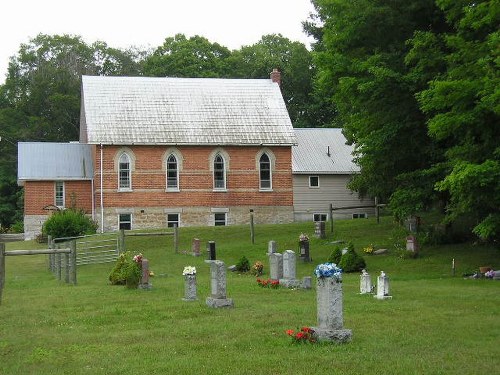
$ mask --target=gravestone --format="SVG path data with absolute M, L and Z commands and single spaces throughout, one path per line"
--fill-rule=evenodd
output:
M 327 341 L 340 343 L 349 342 L 352 337 L 352 331 L 343 327 L 343 300 L 342 283 L 337 281 L 335 277 L 318 277 L 317 282 L 317 317 L 318 327 L 312 327 L 315 338 L 319 341 Z
M 310 260 L 310 245 L 309 240 L 300 240 L 299 243 L 300 254 L 300 258 L 305 262 L 309 262 Z
M 282 254 L 283 266 L 283 277 L 279 281 L 280 285 L 290 288 L 295 287 L 300 287 L 300 281 L 296 279 L 296 259 L 295 252 L 291 250 L 287 250 Z
M 406 250 L 417 254 L 419 249 L 417 240 L 415 236 L 414 236 L 411 235 L 406 237 Z
M 195 237 L 192 241 L 192 252 L 193 256 L 199 256 L 201 255 L 200 248 L 200 239 L 196 238 Z
M 149 260 L 144 258 L 143 258 L 141 262 L 142 274 L 140 282 L 138 287 L 141 289 L 145 289 L 148 290 L 152 288 L 152 284 L 150 283 L 150 279 Z
M 315 222 L 315 237 L 323 239 L 326 238 L 326 232 L 325 230 L 326 226 L 324 221 L 317 221 L 319 222 Z
M 229 307 L 233 307 L 234 304 L 232 299 L 228 299 L 226 295 L 226 270 L 224 262 L 218 260 L 210 261 L 211 277 L 211 296 L 206 298 L 206 303 L 208 307 L 214 308 Z
M 378 276 L 377 281 L 377 293 L 374 297 L 381 300 L 388 299 L 392 299 L 392 296 L 388 293 L 390 293 L 389 288 L 389 279 L 387 275 L 382 271 L 381 270 L 381 274 Z
M 305 276 L 304 278 L 303 276 L 302 287 L 302 288 L 307 289 L 312 289 L 312 277 L 310 276 Z
M 216 251 L 215 242 L 213 241 L 209 241 L 207 245 L 208 260 L 212 261 L 216 260 Z
M 371 293 L 372 289 L 371 277 L 370 276 L 367 271 L 363 269 L 361 274 L 360 277 L 360 294 L 367 294 Z
M 270 270 L 270 279 L 273 280 L 278 280 L 278 281 L 283 278 L 283 258 L 282 254 L 278 253 L 271 253 L 273 254 L 269 254 Z
M 185 295 L 183 299 L 183 301 L 195 301 L 198 299 L 197 296 L 197 288 L 196 275 L 186 275 L 184 276 L 185 280 Z
M 268 255 L 274 253 L 276 253 L 277 249 L 276 241 L 272 240 L 268 242 Z

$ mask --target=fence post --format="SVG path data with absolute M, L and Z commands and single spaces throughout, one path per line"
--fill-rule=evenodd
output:
M 61 280 L 62 274 L 62 257 L 60 253 L 56 254 L 56 278 L 59 280 Z M 59 246 L 58 248 L 60 248 Z
M 53 272 L 53 254 L 48 254 L 48 267 L 49 271 Z M 48 235 L 47 237 L 48 247 L 49 249 L 53 249 L 52 235 Z
M 125 252 L 126 251 L 125 238 L 125 231 L 124 229 L 120 229 L 119 231 L 118 240 L 118 250 L 120 254 Z
M 178 241 L 179 243 L 178 234 L 178 228 L 177 224 L 174 224 L 174 249 L 175 253 L 178 253 Z
M 5 282 L 5 245 L 4 243 L 0 243 L 0 305 L 2 300 L 2 295 Z
M 74 241 L 70 241 L 69 246 L 71 251 L 69 255 L 70 263 L 70 282 L 74 285 L 78 284 L 77 283 L 77 266 L 76 262 L 77 258 L 76 249 L 76 240 L 72 240 Z
M 70 254 L 68 253 L 64 253 L 63 260 L 64 258 L 65 276 L 65 283 L 69 283 L 70 281 Z

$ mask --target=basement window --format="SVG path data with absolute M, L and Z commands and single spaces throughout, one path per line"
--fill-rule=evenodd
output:
M 214 216 L 214 225 L 217 226 L 226 226 L 226 213 L 215 213 Z
M 329 216 L 325 213 L 314 213 L 313 216 L 313 221 L 316 222 L 326 222 L 328 217 Z
M 132 218 L 132 214 L 119 214 L 119 229 L 130 230 L 131 230 Z
M 368 217 L 367 213 L 353 213 L 352 216 L 353 219 L 364 218 L 368 218 Z
M 169 213 L 171 214 L 167 214 L 167 227 L 175 227 L 173 226 L 179 227 L 180 225 L 180 214 L 176 213 Z

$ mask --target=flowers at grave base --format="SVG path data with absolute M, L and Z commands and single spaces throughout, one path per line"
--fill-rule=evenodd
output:
M 143 256 L 142 253 L 139 253 L 133 257 L 133 261 L 137 263 L 142 263 Z
M 256 276 L 260 276 L 263 274 L 263 270 L 264 266 L 262 262 L 258 261 L 257 260 L 251 268 L 251 273 Z
M 309 236 L 307 234 L 303 233 L 301 233 L 299 237 L 299 240 L 300 242 L 309 241 Z
M 286 334 L 292 338 L 292 342 L 296 344 L 307 343 L 314 343 L 317 341 L 314 337 L 314 331 L 312 328 L 308 327 L 302 327 L 301 329 L 296 332 L 295 330 L 289 329 L 285 331 Z
M 319 264 L 315 269 L 314 274 L 319 278 L 330 278 L 330 277 L 334 278 L 338 282 L 342 282 L 342 269 L 338 267 L 335 263 L 322 263 L 324 264 Z
M 149 275 L 150 277 L 154 277 L 155 275 L 156 274 L 152 271 L 149 271 Z
M 267 279 L 263 279 L 257 278 L 256 280 L 259 286 L 263 288 L 279 289 L 280 285 L 278 280 Z
M 194 275 L 196 275 L 196 268 L 193 266 L 185 266 L 183 272 L 183 276 Z
M 374 251 L 375 250 L 373 245 L 371 244 L 369 245 L 368 246 L 363 248 L 363 252 L 370 255 L 373 255 Z
M 495 271 L 494 270 L 490 270 L 485 273 L 484 274 L 485 277 L 488 278 L 493 278 L 495 274 Z

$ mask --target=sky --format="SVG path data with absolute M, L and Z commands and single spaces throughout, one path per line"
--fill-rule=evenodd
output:
M 82 1 L 62 0 L 24 0 L 10 1 L 2 1 L 0 16 L 0 84 L 4 83 L 10 56 L 16 56 L 20 46 L 41 33 L 50 35 L 61 34 L 79 35 L 88 45 L 98 40 L 106 42 L 108 46 L 125 49 L 132 46 L 154 48 L 161 45 L 165 39 L 179 33 L 189 36 L 200 35 L 212 42 L 216 42 L 230 49 L 238 49 L 244 45 L 251 45 L 259 41 L 262 36 L 268 34 L 281 34 L 288 39 L 301 42 L 308 46 L 312 40 L 303 33 L 301 22 L 306 20 L 314 9 L 310 0 L 123 0 L 86 0 Z

